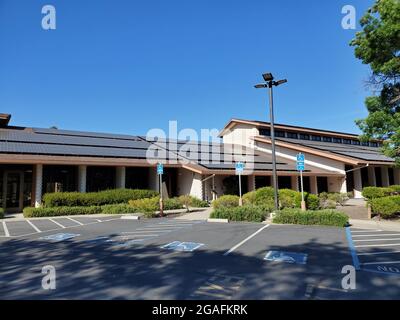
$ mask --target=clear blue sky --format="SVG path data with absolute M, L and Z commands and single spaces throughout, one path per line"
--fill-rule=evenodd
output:
M 136 134 L 144 134 L 151 128 L 168 128 L 168 120 L 177 120 L 180 128 L 222 128 L 231 117 L 250 119 L 268 120 L 266 109 L 266 94 L 253 88 L 265 71 L 271 71 L 278 77 L 287 78 L 289 82 L 275 91 L 276 122 L 357 133 L 354 119 L 365 116 L 364 99 L 369 93 L 364 84 L 370 73 L 368 66 L 355 59 L 353 49 L 348 45 L 356 30 L 344 30 L 341 26 L 341 8 L 348 3 L 357 8 L 357 21 L 373 0 L 303 0 L 253 0 L 249 1 L 235 0 L 125 0 L 86 0 L 41 1 L 31 0 L 0 0 L 0 112 L 13 114 L 13 124 L 40 127 L 56 126 L 63 129 L 71 129 Z M 46 4 L 53 4 L 57 11 L 57 30 L 44 31 L 41 27 L 41 7 Z

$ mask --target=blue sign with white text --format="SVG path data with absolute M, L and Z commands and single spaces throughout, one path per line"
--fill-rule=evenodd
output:
M 296 163 L 296 167 L 297 171 L 304 171 L 305 169 L 305 158 L 304 154 L 300 153 L 298 155 L 297 153 L 296 159 L 297 159 Z
M 158 165 L 157 163 L 157 174 L 162 175 L 163 173 L 163 164 L 159 163 Z
M 244 163 L 242 162 L 238 162 L 238 164 L 237 162 L 235 166 L 236 172 L 236 174 L 240 174 L 243 173 L 244 169 Z

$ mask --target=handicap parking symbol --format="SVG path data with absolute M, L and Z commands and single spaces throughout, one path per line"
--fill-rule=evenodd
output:
M 67 240 L 76 237 L 80 236 L 80 234 L 64 233 L 59 233 L 55 234 L 42 237 L 39 239 L 46 240 L 50 240 L 56 242 Z
M 201 247 L 202 246 L 205 244 L 192 242 L 186 242 L 174 241 L 172 242 L 167 244 L 161 247 L 163 249 L 165 249 L 184 252 L 191 252 Z
M 298 253 L 279 251 L 269 251 L 266 255 L 264 259 L 265 260 L 270 261 L 283 262 L 295 264 L 306 264 L 307 262 L 307 254 L 302 253 Z

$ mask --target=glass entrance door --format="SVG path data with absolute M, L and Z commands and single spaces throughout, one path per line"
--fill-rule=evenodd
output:
M 13 212 L 22 211 L 23 207 L 23 194 L 22 190 L 23 180 L 23 172 L 4 172 L 4 178 L 3 187 L 4 189 L 3 194 L 4 200 L 3 198 L 3 203 L 7 212 Z

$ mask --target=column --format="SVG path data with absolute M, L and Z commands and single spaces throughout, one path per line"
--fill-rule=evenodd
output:
M 248 185 L 248 192 L 254 191 L 256 189 L 255 182 L 255 175 L 248 175 L 247 177 L 248 181 L 247 179 Z
M 370 186 L 376 186 L 376 179 L 375 172 L 375 168 L 371 166 L 369 166 L 368 169 L 368 182 Z
M 203 200 L 203 184 L 202 179 L 203 179 L 202 175 L 197 173 L 193 173 L 193 178 L 190 190 L 190 195 L 202 200 Z
M 354 198 L 362 198 L 362 193 L 361 195 L 362 189 L 362 183 L 361 170 L 355 170 L 354 173 Z
M 394 168 L 394 179 L 395 185 L 400 185 L 400 168 Z
M 310 176 L 310 190 L 312 194 L 318 194 L 318 192 L 317 177 L 315 176 Z
M 126 185 L 126 168 L 124 167 L 117 167 L 116 170 L 116 188 L 119 189 L 125 189 Z
M 299 191 L 299 181 L 298 183 L 299 178 L 298 175 L 293 175 L 295 176 L 291 176 L 291 188 L 292 190 Z
M 78 167 L 78 191 L 82 193 L 84 193 L 86 192 L 87 176 L 87 166 L 83 165 L 82 165 Z
M 341 178 L 337 178 L 339 179 L 339 187 L 340 185 L 339 192 L 342 193 L 346 193 L 348 192 L 347 187 L 347 185 L 346 176 L 345 176 Z M 328 183 L 329 183 L 329 177 L 328 179 Z M 328 184 L 328 189 L 329 189 L 329 185 Z
M 34 206 L 37 208 L 41 206 L 42 202 L 42 194 L 43 174 L 43 165 L 41 164 L 39 164 L 35 166 L 35 195 Z
M 389 185 L 389 175 L 388 168 L 387 166 L 383 166 L 381 167 L 382 181 L 382 186 L 384 187 L 388 187 Z

